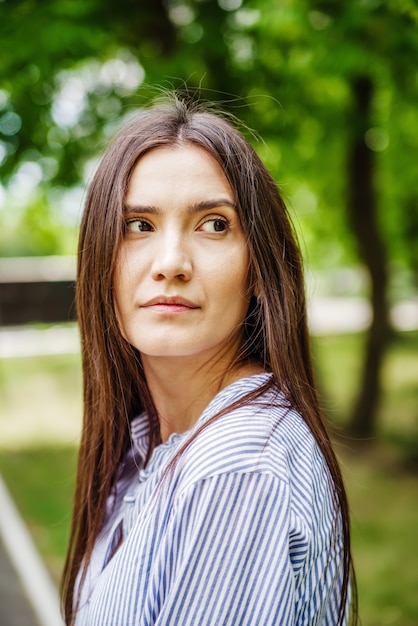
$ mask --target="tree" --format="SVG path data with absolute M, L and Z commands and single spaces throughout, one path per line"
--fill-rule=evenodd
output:
M 375 163 L 374 154 L 365 143 L 365 136 L 371 125 L 371 110 L 374 92 L 374 84 L 369 76 L 359 76 L 351 80 L 351 88 L 354 102 L 353 113 L 352 136 L 348 153 L 348 211 L 352 227 L 357 239 L 360 254 L 368 270 L 371 281 L 371 299 L 373 315 L 370 329 L 368 335 L 363 365 L 362 378 L 363 382 L 353 412 L 351 427 L 355 434 L 366 436 L 373 435 L 375 428 L 376 410 L 381 391 L 381 366 L 390 336 L 389 328 L 387 294 L 388 274 L 386 248 L 378 228 L 377 213 L 379 199 L 375 190 Z

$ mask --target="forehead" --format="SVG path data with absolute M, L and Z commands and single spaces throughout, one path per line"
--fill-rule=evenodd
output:
M 219 164 L 211 154 L 202 147 L 191 144 L 179 146 L 161 146 L 151 150 L 141 157 L 135 166 L 130 179 L 126 198 L 127 204 L 137 200 L 139 195 L 144 202 L 147 196 L 155 197 L 169 195 L 173 197 L 177 194 L 185 194 L 189 196 L 207 194 L 221 194 L 233 200 L 233 192 L 224 172 Z

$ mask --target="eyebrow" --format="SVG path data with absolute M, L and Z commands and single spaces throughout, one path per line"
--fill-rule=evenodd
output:
M 201 202 L 194 203 L 188 207 L 188 211 L 191 215 L 199 212 L 213 209 L 224 206 L 228 206 L 236 211 L 237 209 L 236 204 L 228 199 L 224 198 L 218 198 L 218 199 L 199 201 Z M 153 205 L 140 205 L 125 203 L 124 209 L 126 213 L 138 213 L 160 215 L 162 214 L 162 210 L 158 207 Z

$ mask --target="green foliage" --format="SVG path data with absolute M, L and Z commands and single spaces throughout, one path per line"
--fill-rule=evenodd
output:
M 351 263 L 356 258 L 355 244 L 346 224 L 346 156 L 354 117 L 351 107 L 351 81 L 358 76 L 370 76 L 375 87 L 374 120 L 364 139 L 378 157 L 377 188 L 381 222 L 392 257 L 417 271 L 416 254 L 411 254 L 411 242 L 415 241 L 418 209 L 415 188 L 418 129 L 416 62 L 418 50 L 418 12 L 414 0 L 393 1 L 269 0 L 160 0 L 104 2 L 97 0 L 52 1 L 41 3 L 30 0 L 6 0 L 0 4 L 0 160 L 3 153 L 2 184 L 11 182 L 23 163 L 36 160 L 42 169 L 44 186 L 72 186 L 88 179 L 91 161 L 97 155 L 113 128 L 132 108 L 143 105 L 153 93 L 142 85 L 179 85 L 184 81 L 210 99 L 218 100 L 262 135 L 267 145 L 255 144 L 267 161 L 288 196 L 306 241 L 310 262 L 318 266 Z
M 34 195 L 25 206 L 12 205 L 0 211 L 0 257 L 15 256 L 43 256 L 75 253 L 76 231 L 75 225 L 66 224 L 58 211 L 52 210 L 46 198 Z

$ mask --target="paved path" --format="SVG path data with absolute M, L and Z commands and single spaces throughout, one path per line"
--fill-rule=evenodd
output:
M 37 620 L 20 581 L 14 568 L 11 564 L 2 541 L 0 541 L 0 622 L 1 626 L 43 626 Z
M 0 626 L 63 626 L 59 608 L 59 603 L 57 591 L 19 514 L 0 475 Z
M 37 620 L 20 581 L 15 570 L 11 564 L 2 541 L 0 539 L 0 622 L 1 626 L 43 626 Z

